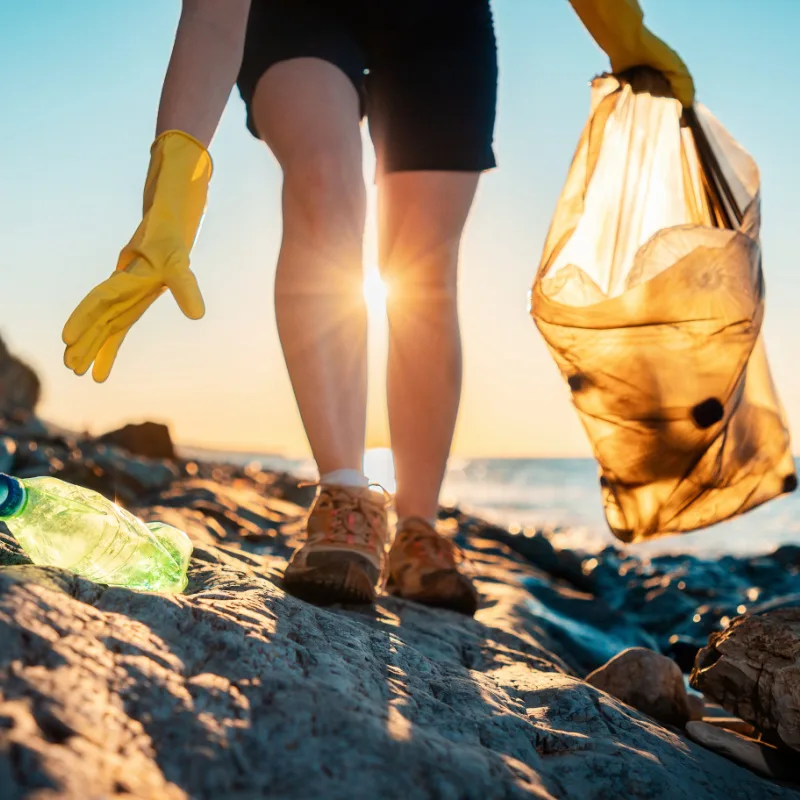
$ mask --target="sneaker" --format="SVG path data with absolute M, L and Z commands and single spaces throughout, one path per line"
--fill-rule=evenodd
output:
M 388 556 L 389 576 L 387 592 L 431 606 L 448 608 L 470 616 L 475 613 L 478 603 L 478 594 L 471 580 L 459 571 L 457 561 L 458 549 L 452 541 L 438 534 L 432 526 L 422 519 L 413 518 L 405 521 L 397 532 Z
M 329 605 L 335 603 L 373 603 L 384 566 L 386 542 L 388 537 L 386 497 L 367 488 L 355 488 L 332 485 L 321 485 L 318 496 L 310 512 L 307 523 L 307 542 L 292 555 L 284 575 L 284 588 L 295 596 L 318 605 Z

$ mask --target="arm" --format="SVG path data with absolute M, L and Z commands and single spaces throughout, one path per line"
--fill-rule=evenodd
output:
M 644 25 L 643 14 L 637 0 L 570 0 L 571 5 L 592 37 L 610 58 L 612 71 L 621 72 L 635 66 L 649 66 L 662 72 L 667 79 L 676 97 L 686 108 L 694 103 L 694 84 L 688 69 L 680 57 Z
M 250 0 L 184 0 L 171 56 L 163 85 L 157 120 L 156 137 L 170 130 L 179 130 L 189 134 L 205 147 L 209 146 L 217 127 L 240 68 L 250 4 Z
M 65 365 L 81 376 L 93 364 L 93 378 L 99 382 L 106 380 L 129 329 L 167 288 L 185 315 L 194 320 L 203 316 L 205 307 L 197 282 L 190 268 L 190 254 L 204 211 L 212 167 L 207 148 L 216 130 L 240 68 L 251 0 L 183 0 L 183 7 L 161 96 L 156 131 L 144 193 L 143 219 L 130 241 L 121 251 L 114 274 L 92 290 L 75 309 L 64 327 Z

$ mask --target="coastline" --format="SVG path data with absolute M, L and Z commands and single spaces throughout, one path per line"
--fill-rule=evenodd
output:
M 145 520 L 158 518 L 186 530 L 195 546 L 185 595 L 150 595 L 90 583 L 61 570 L 33 567 L 7 533 L 0 540 L 0 635 L 8 645 L 0 662 L 1 719 L 0 797 L 25 797 L 45 785 L 60 796 L 231 797 L 547 797 L 798 797 L 794 788 L 769 781 L 692 742 L 679 726 L 660 723 L 583 680 L 589 672 L 630 646 L 665 652 L 687 673 L 699 647 L 742 605 L 778 604 L 800 590 L 800 548 L 784 548 L 769 557 L 717 561 L 675 556 L 643 561 L 610 549 L 594 556 L 556 548 L 544 530 L 518 535 L 452 508 L 442 508 L 441 522 L 465 552 L 483 599 L 475 620 L 383 595 L 375 608 L 316 608 L 282 591 L 281 568 L 301 536 L 303 513 L 313 494 L 289 474 L 182 459 L 149 459 L 100 440 L 65 437 L 32 416 L 1 425 L 5 469 L 19 475 L 56 474 L 113 495 Z

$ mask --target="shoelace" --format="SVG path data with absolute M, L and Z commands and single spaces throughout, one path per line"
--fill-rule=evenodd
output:
M 330 528 L 316 537 L 316 541 L 369 547 L 373 547 L 377 532 L 385 529 L 385 506 L 379 509 L 375 501 L 359 492 L 350 490 L 346 487 L 333 486 L 310 482 L 306 482 L 298 485 L 321 487 L 319 501 L 330 500 Z M 369 484 L 368 488 L 376 487 L 382 490 L 387 505 L 391 495 L 379 484 Z M 365 525 L 358 525 L 359 516 L 363 519 Z M 380 547 L 384 544 L 381 536 Z

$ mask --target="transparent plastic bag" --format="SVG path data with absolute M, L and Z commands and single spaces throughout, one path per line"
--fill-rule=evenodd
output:
M 742 513 L 798 486 L 785 417 L 772 381 L 761 336 L 764 307 L 764 288 L 759 240 L 759 176 L 756 164 L 702 105 L 683 112 L 659 73 L 638 68 L 622 76 L 603 76 L 592 82 L 592 112 L 578 146 L 553 219 L 531 295 L 531 313 L 565 379 L 600 466 L 600 481 L 607 521 L 616 536 L 627 543 L 704 527 Z

